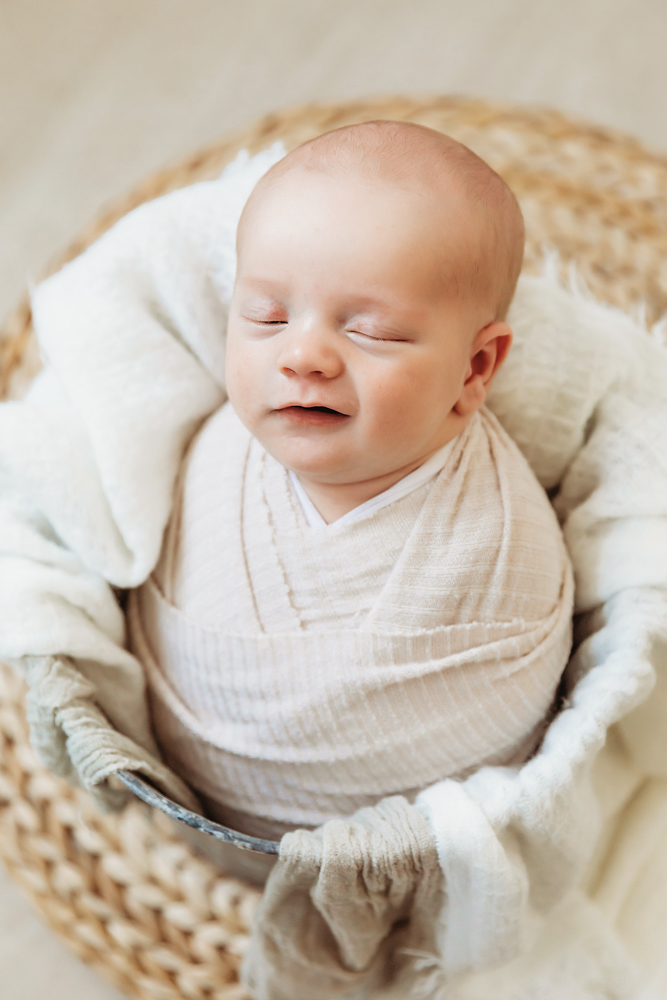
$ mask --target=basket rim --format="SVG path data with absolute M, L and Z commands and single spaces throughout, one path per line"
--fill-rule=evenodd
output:
M 122 770 L 116 773 L 116 777 L 139 799 L 189 827 L 243 850 L 262 854 L 273 855 L 279 854 L 280 842 L 250 836 L 208 819 L 178 804 L 136 773 Z

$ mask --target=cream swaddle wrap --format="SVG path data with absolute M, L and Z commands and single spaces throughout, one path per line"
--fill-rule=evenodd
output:
M 573 588 L 569 563 L 552 508 L 520 452 L 488 411 L 479 414 L 452 445 L 442 471 L 429 483 L 371 515 L 341 527 L 309 528 L 292 490 L 287 472 L 251 437 L 228 404 L 207 423 L 189 451 L 157 572 L 133 597 L 129 619 L 131 644 L 147 669 L 156 735 L 167 762 L 202 795 L 213 817 L 262 836 L 279 835 L 286 826 L 317 825 L 399 792 L 409 797 L 441 778 L 464 775 L 480 765 L 522 761 L 537 743 L 570 649 Z M 348 590 L 359 610 L 350 622 Z M 308 605 L 317 602 L 320 619 Z

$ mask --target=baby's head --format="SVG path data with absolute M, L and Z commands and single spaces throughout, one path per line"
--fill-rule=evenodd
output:
M 459 433 L 483 403 L 492 378 L 511 345 L 511 333 L 504 320 L 521 267 L 525 235 L 518 203 L 502 179 L 468 148 L 437 132 L 414 124 L 379 121 L 338 129 L 302 146 L 275 165 L 258 184 L 244 209 L 238 232 L 238 270 L 229 319 L 227 373 L 230 401 L 250 431 L 280 463 L 308 481 L 333 484 L 348 484 L 406 474 Z

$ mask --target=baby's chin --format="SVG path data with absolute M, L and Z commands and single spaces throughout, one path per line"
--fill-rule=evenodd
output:
M 368 478 L 364 469 L 373 462 L 369 455 L 365 461 L 365 456 L 350 456 L 350 449 L 339 449 L 328 447 L 323 442 L 319 445 L 315 442 L 278 441 L 274 440 L 261 442 L 269 454 L 286 469 L 298 476 L 322 483 L 339 484 L 359 481 Z
M 358 468 L 351 468 L 348 462 L 336 461 L 326 457 L 318 458 L 314 456 L 308 460 L 302 458 L 298 459 L 273 453 L 273 457 L 285 468 L 298 477 L 325 484 L 346 484 L 363 480 L 368 477 Z
M 326 485 L 350 486 L 392 474 L 398 466 L 388 455 L 383 462 L 376 451 L 352 453 L 347 449 L 336 452 L 324 449 L 320 451 L 313 449 L 308 450 L 276 447 L 275 441 L 271 445 L 265 444 L 266 450 L 285 468 L 304 481 Z

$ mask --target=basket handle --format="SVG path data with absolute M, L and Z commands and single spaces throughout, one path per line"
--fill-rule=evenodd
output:
M 123 770 L 116 773 L 120 781 L 141 800 L 193 828 L 241 849 L 269 855 L 278 855 L 280 846 L 279 842 L 253 837 L 233 830 L 199 815 L 177 804 L 135 773 Z

